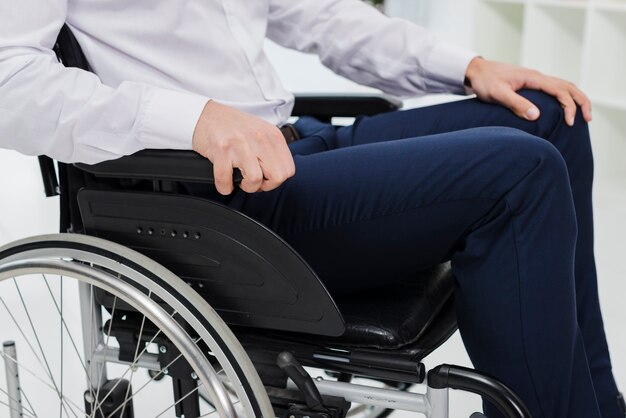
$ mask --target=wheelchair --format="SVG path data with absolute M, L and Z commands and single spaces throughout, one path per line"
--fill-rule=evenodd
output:
M 146 150 L 127 157 L 90 166 L 82 164 L 56 164 L 47 157 L 39 157 L 47 196 L 60 195 L 62 233 L 25 239 L 0 248 L 0 311 L 14 334 L 3 336 L 2 363 L 7 377 L 5 386 L 0 385 L 0 416 L 15 418 L 53 415 L 124 418 L 155 416 L 198 417 L 270 417 L 303 418 L 385 417 L 397 410 L 410 411 L 434 418 L 448 417 L 449 388 L 471 392 L 494 404 L 506 418 L 527 418 L 531 415 L 518 397 L 501 382 L 476 370 L 443 364 L 427 372 L 422 360 L 457 331 L 454 304 L 454 280 L 448 263 L 420 273 L 416 280 L 334 301 L 314 271 L 286 242 L 260 223 L 219 203 L 187 194 L 185 183 L 213 183 L 211 162 L 190 151 Z M 384 97 L 300 97 L 293 113 L 327 120 L 336 116 L 370 115 L 397 109 L 399 104 Z M 89 70 L 88 63 L 67 26 L 60 33 L 55 49 L 63 65 Z

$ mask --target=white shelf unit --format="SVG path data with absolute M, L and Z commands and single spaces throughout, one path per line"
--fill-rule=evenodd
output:
M 596 157 L 596 171 L 600 176 L 606 175 L 626 177 L 626 0 L 477 0 L 474 45 L 475 50 L 485 57 L 529 67 L 575 82 L 589 95 L 594 106 L 594 119 L 591 124 L 594 150 Z

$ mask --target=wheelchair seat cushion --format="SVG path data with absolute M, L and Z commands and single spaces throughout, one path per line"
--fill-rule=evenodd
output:
M 425 334 L 438 333 L 437 328 L 438 317 L 447 302 L 452 299 L 454 281 L 449 262 L 420 273 L 409 281 L 400 282 L 385 288 L 361 293 L 337 301 L 346 323 L 346 332 L 335 341 L 344 346 L 384 349 L 397 349 L 410 346 L 422 339 L 431 339 Z

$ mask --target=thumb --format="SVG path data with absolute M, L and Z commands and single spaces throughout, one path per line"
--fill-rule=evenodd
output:
M 540 115 L 539 109 L 531 102 L 518 94 L 512 90 L 507 89 L 503 91 L 502 96 L 499 101 L 503 105 L 508 108 L 521 118 L 531 121 L 537 120 Z

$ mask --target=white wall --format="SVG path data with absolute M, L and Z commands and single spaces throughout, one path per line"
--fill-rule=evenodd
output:
M 13 151 L 0 149 L 0 246 L 19 238 L 46 233 L 58 232 L 59 213 L 58 208 L 58 198 L 45 199 L 37 158 L 20 155 Z
M 425 4 L 424 17 L 420 23 L 439 34 L 441 38 L 467 48 L 472 48 L 472 34 L 474 19 L 473 17 L 475 0 L 441 0 L 431 1 L 409 0 L 409 2 L 414 1 Z

